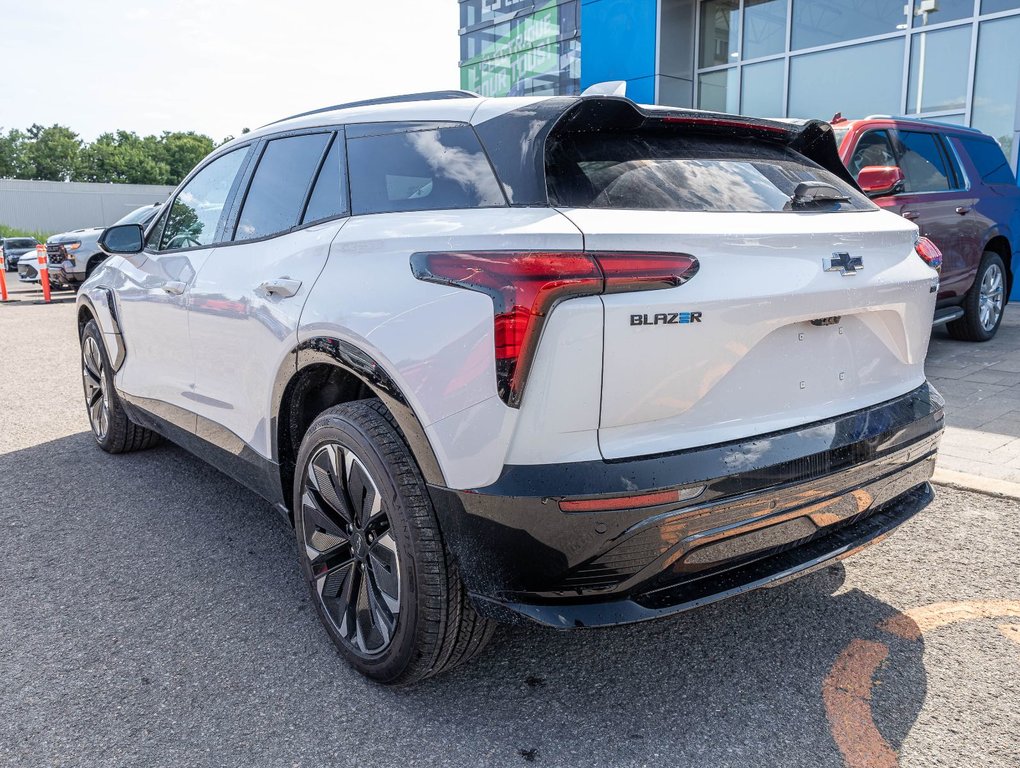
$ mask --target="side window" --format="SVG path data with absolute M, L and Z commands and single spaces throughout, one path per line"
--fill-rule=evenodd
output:
M 925 192 L 949 190 L 954 186 L 951 182 L 936 135 L 924 132 L 900 131 L 901 153 L 899 165 L 905 177 L 904 192 Z
M 855 178 L 865 166 L 893 166 L 897 165 L 893 146 L 888 131 L 884 130 L 875 130 L 866 133 L 860 137 L 849 164 L 850 171 Z
M 1000 146 L 995 142 L 991 140 L 973 138 L 959 138 L 961 142 L 983 181 L 987 184 L 1005 184 L 1016 185 L 1016 179 Z
M 320 169 L 302 221 L 306 224 L 331 218 L 345 214 L 348 210 L 346 171 L 346 163 L 343 134 L 336 134 L 326 157 Z
M 234 237 L 235 242 L 274 235 L 290 229 L 299 223 L 307 195 L 331 134 L 317 133 L 277 139 L 268 142 L 253 177 L 242 208 Z
M 505 206 L 506 202 L 493 171 L 473 130 L 468 126 L 448 126 L 440 128 L 412 130 L 348 138 L 347 145 L 351 192 L 353 214 Z
M 198 247 L 212 244 L 215 238 L 218 225 L 236 176 L 247 154 L 248 148 L 244 147 L 232 151 L 218 158 L 204 168 L 178 193 L 165 218 L 153 231 L 160 231 L 159 250 Z

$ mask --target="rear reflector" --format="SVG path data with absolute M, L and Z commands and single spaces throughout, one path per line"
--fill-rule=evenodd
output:
M 559 505 L 562 512 L 587 512 L 624 510 L 679 502 L 695 498 L 703 492 L 706 487 L 702 485 L 680 489 L 661 491 L 632 496 L 575 500 L 560 500 Z
M 469 289 L 487 294 L 493 299 L 497 388 L 501 398 L 513 408 L 520 405 L 524 385 L 537 345 L 544 319 L 558 302 L 570 298 L 628 291 L 663 289 L 679 286 L 695 275 L 698 269 L 698 259 L 686 254 L 607 252 L 538 252 L 493 251 L 489 252 L 419 252 L 411 256 L 411 270 L 417 279 Z
M 928 265 L 937 270 L 941 269 L 943 259 L 941 251 L 931 240 L 926 237 L 920 237 L 915 245 L 915 251 Z

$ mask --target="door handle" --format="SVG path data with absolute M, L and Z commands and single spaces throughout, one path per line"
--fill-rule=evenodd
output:
M 271 296 L 275 295 L 284 298 L 292 297 L 297 293 L 303 283 L 299 280 L 283 277 L 275 279 L 266 281 L 258 286 L 257 290 Z
M 971 207 L 967 206 L 960 206 L 955 209 L 957 214 L 964 215 L 971 211 Z
M 903 211 L 901 214 L 902 217 L 909 220 L 914 220 L 920 217 L 920 213 L 913 211 Z
M 171 295 L 180 295 L 186 290 L 186 283 L 179 281 L 166 281 L 161 286 L 164 292 Z

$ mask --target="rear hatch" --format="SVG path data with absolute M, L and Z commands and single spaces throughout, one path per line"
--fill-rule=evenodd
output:
M 699 271 L 682 286 L 660 290 L 602 295 L 605 322 L 599 445 L 605 459 L 653 454 L 751 437 L 826 419 L 887 400 L 921 385 L 934 303 L 936 274 L 915 253 L 916 228 L 901 218 L 880 210 L 850 184 L 775 141 L 744 139 L 738 142 L 695 133 L 650 135 L 622 131 L 549 138 L 547 165 L 550 193 L 558 207 L 582 232 L 586 251 L 682 252 L 698 258 Z

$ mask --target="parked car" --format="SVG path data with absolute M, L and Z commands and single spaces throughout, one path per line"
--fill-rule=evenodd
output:
M 18 268 L 18 262 L 21 257 L 28 252 L 35 253 L 35 248 L 39 243 L 35 238 L 29 237 L 10 237 L 6 238 L 0 238 L 0 256 L 2 256 L 4 269 L 7 271 L 16 271 Z
M 103 227 L 76 230 L 51 236 L 46 243 L 47 255 L 52 281 L 66 287 L 76 287 L 82 283 L 106 257 L 98 245 L 98 239 L 103 231 Z M 119 220 L 115 224 L 130 224 L 137 223 L 145 226 L 154 218 L 161 204 L 157 203 L 137 208 Z
M 17 262 L 18 278 L 20 282 L 32 283 L 40 281 L 38 266 L 38 258 L 34 247 L 33 250 L 23 253 Z M 51 277 L 51 285 L 54 283 Z
M 973 129 L 928 121 L 883 117 L 834 123 L 840 142 L 840 155 L 862 188 L 879 205 L 918 224 L 921 234 L 931 239 L 942 252 L 943 262 L 934 323 L 944 324 L 955 339 L 986 342 L 995 335 L 1011 292 L 1020 248 L 1020 189 L 1009 163 L 993 138 Z
M 803 574 L 879 540 L 928 504 L 944 402 L 926 382 L 923 366 L 939 279 L 914 225 L 877 207 L 855 187 L 825 122 L 787 124 L 687 110 L 645 107 L 618 97 L 494 98 L 444 92 L 330 108 L 273 123 L 219 148 L 188 176 L 151 226 L 112 226 L 98 242 L 112 256 L 84 283 L 77 300 L 85 401 L 96 442 L 111 454 L 147 448 L 162 435 L 181 444 L 264 496 L 294 523 L 301 567 L 319 617 L 342 655 L 360 672 L 383 683 L 410 683 L 468 660 L 483 647 L 498 620 L 565 628 L 614 625 L 661 617 Z

